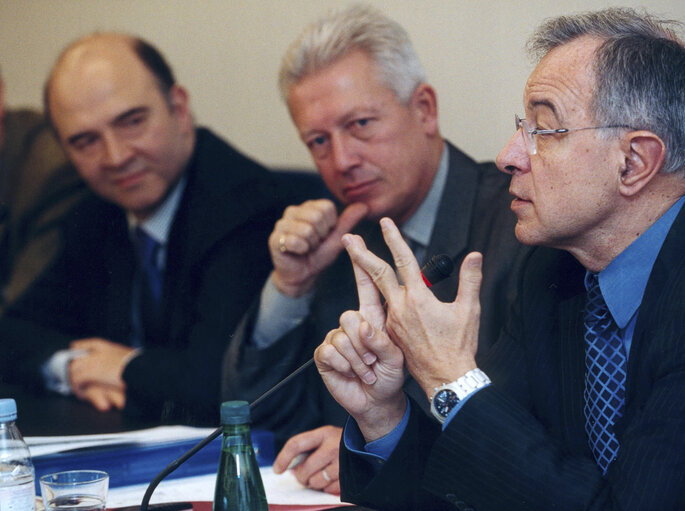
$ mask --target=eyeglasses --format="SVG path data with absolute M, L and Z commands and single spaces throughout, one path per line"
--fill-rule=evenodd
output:
M 575 131 L 595 129 L 600 129 L 619 128 L 634 129 L 630 126 L 626 125 L 616 125 L 589 127 L 574 128 L 540 129 L 534 128 L 524 119 L 522 119 L 515 113 L 515 121 L 516 131 L 522 128 L 522 134 L 528 150 L 529 154 L 533 155 L 537 153 L 536 141 L 535 140 L 534 135 L 563 135 Z

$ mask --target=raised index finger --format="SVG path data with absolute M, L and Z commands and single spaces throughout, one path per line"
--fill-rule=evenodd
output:
M 359 303 L 359 311 L 363 318 L 375 328 L 380 329 L 384 329 L 385 319 L 385 314 L 378 290 L 370 276 L 358 265 L 352 260 L 353 269 L 357 288 Z
M 387 218 L 383 218 L 380 222 L 384 239 L 391 252 L 398 272 L 404 284 L 410 289 L 417 285 L 425 286 L 418 263 L 412 251 L 405 241 L 397 227 L 391 219 Z
M 365 305 L 374 306 L 380 304 L 376 288 L 382 293 L 386 300 L 390 301 L 393 295 L 399 291 L 399 285 L 393 269 L 384 261 L 368 250 L 360 236 L 348 234 L 341 239 L 352 261 L 359 294 L 360 308 Z M 367 279 L 371 278 L 372 282 Z

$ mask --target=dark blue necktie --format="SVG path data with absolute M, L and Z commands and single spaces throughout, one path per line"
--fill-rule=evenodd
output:
M 140 311 L 142 324 L 146 338 L 159 327 L 162 291 L 163 277 L 157 262 L 160 243 L 139 227 L 135 228 L 135 242 L 140 274 Z
M 585 392 L 585 407 L 586 429 L 590 447 L 597 463 L 604 473 L 619 451 L 619 443 L 614 432 L 614 424 L 622 415 L 625 399 L 625 387 L 627 359 L 623 342 L 616 325 L 601 294 L 597 274 L 588 273 L 585 280 L 587 295 L 587 302 L 585 310 L 586 371 Z

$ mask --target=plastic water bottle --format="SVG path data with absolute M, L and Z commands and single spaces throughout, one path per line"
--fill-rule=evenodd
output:
M 0 399 L 0 511 L 35 511 L 35 502 L 34 469 L 31 459 L 29 450 L 15 423 L 17 416 L 17 409 L 14 399 Z
M 222 445 L 213 504 L 213 511 L 269 511 L 264 488 L 250 435 L 250 411 L 248 403 L 244 401 L 230 401 L 222 403 L 221 410 L 221 423 L 223 428 Z

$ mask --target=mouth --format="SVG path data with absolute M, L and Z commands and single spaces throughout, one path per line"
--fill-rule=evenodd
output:
M 354 202 L 368 195 L 376 185 L 379 181 L 376 179 L 366 181 L 362 182 L 348 185 L 343 188 L 343 194 L 348 202 Z
M 133 187 L 138 185 L 144 178 L 147 173 L 143 170 L 131 172 L 119 177 L 115 178 L 113 182 L 116 187 L 125 189 Z
M 509 193 L 514 197 L 512 201 L 510 208 L 513 210 L 518 207 L 524 206 L 524 205 L 528 204 L 532 204 L 532 201 L 531 201 L 526 198 L 521 196 L 517 193 L 511 189 L 510 188 Z
M 514 210 L 520 207 L 522 207 L 529 204 L 533 203 L 530 201 L 518 198 L 514 198 L 511 203 L 510 208 L 510 209 Z

